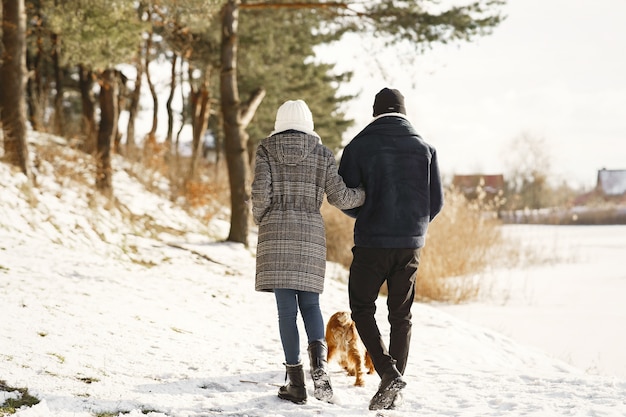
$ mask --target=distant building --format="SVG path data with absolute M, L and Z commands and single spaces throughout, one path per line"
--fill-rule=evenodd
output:
M 604 168 L 598 171 L 596 189 L 597 192 L 607 197 L 618 197 L 626 194 L 626 170 L 609 170 Z
M 578 206 L 582 206 L 594 203 L 603 202 L 607 202 L 616 203 L 620 205 L 626 204 L 626 169 L 622 170 L 610 170 L 602 168 L 597 174 L 597 181 L 595 189 L 590 192 L 578 196 L 574 201 L 574 205 Z
M 476 198 L 480 189 L 486 194 L 487 198 L 492 198 L 504 192 L 505 186 L 504 176 L 501 174 L 492 175 L 478 174 L 474 174 L 470 175 L 454 175 L 452 182 L 452 185 L 458 189 L 467 197 L 471 199 Z

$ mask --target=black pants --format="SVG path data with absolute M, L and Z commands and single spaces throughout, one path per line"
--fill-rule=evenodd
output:
M 349 279 L 349 297 L 352 316 L 359 334 L 372 358 L 377 373 L 381 376 L 394 365 L 402 375 L 405 370 L 410 346 L 411 332 L 411 309 L 415 293 L 415 279 L 419 263 L 420 249 L 398 249 L 354 247 Z M 386 279 L 388 291 L 387 303 L 390 332 L 389 350 L 383 340 L 375 318 L 376 302 L 380 289 Z

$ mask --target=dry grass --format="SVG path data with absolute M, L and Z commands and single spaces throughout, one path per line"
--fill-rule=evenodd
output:
M 476 298 L 481 291 L 481 280 L 476 278 L 493 263 L 493 259 L 509 255 L 503 255 L 503 239 L 499 222 L 490 213 L 488 205 L 480 200 L 471 202 L 458 192 L 447 190 L 444 209 L 430 226 L 426 245 L 423 250 L 417 279 L 416 300 L 425 301 L 438 301 L 459 303 Z M 353 233 L 354 220 L 346 216 L 339 210 L 326 203 L 321 207 L 326 226 L 328 252 L 327 256 L 329 261 L 336 262 L 348 267 L 352 261 Z
M 224 161 L 214 164 L 202 160 L 198 162 L 197 174 L 195 178 L 189 180 L 188 175 L 191 161 L 189 157 L 168 153 L 168 145 L 151 140 L 147 140 L 143 149 L 141 161 L 133 167 L 134 175 L 150 192 L 161 193 L 165 187 L 169 192 L 169 198 L 183 208 L 192 215 L 208 221 L 212 218 L 224 207 L 228 207 L 230 203 L 230 190 L 228 182 L 228 173 Z M 161 186 L 167 181 L 167 187 Z
M 16 411 L 22 407 L 31 407 L 39 403 L 41 401 L 29 393 L 28 389 L 24 388 L 18 388 L 10 386 L 4 381 L 0 379 L 0 392 L 14 393 L 17 394 L 15 399 L 10 397 L 0 404 L 0 415 L 8 415 L 16 413 Z
M 230 203 L 229 197 L 230 193 L 226 168 L 222 166 L 211 170 L 207 170 L 202 176 L 202 178 L 197 180 L 192 180 L 185 182 L 183 188 L 179 190 L 184 201 L 186 209 L 193 214 L 208 222 L 213 217 L 224 207 L 229 207 Z
M 192 181 L 185 179 L 189 158 L 176 158 L 167 154 L 165 145 L 148 142 L 142 153 L 125 157 L 114 155 L 113 166 L 114 170 L 123 170 L 151 192 L 169 199 L 193 216 L 208 221 L 219 211 L 228 204 L 227 199 L 229 194 L 228 177 L 225 166 L 203 164 L 198 171 L 198 178 Z M 61 197 L 66 189 L 83 189 L 89 206 L 95 209 L 101 207 L 115 211 L 130 224 L 134 225 L 138 234 L 157 235 L 165 231 L 176 235 L 183 232 L 172 229 L 167 229 L 157 223 L 155 219 L 148 215 L 136 216 L 116 198 L 106 199 L 94 191 L 95 177 L 95 162 L 93 156 L 73 147 L 67 141 L 45 134 L 43 138 L 32 143 L 35 157 L 33 165 L 36 179 L 38 174 L 44 174 L 51 177 L 60 185 L 57 197 Z M 96 233 L 99 231 L 97 216 L 90 220 Z M 38 202 L 34 199 L 32 205 Z
M 497 262 L 519 263 L 519 249 L 503 243 L 500 222 L 486 213 L 493 213 L 488 205 L 479 199 L 471 202 L 454 190 L 447 190 L 445 208 L 430 226 L 426 245 L 423 251 L 418 275 L 416 300 L 425 301 L 440 301 L 458 303 L 476 298 L 481 291 L 481 281 L 478 277 Z M 228 177 L 225 163 L 211 164 L 201 163 L 196 180 L 185 179 L 189 158 L 164 156 L 164 149 L 152 143 L 144 150 L 142 161 L 124 160 L 123 168 L 151 191 L 157 193 L 169 193 L 168 197 L 192 215 L 207 221 L 230 203 Z M 75 182 L 87 185 L 93 185 L 93 157 L 59 144 L 37 147 L 38 160 L 35 164 L 40 171 L 53 171 L 58 182 L 66 187 Z M 325 201 L 321 210 L 326 224 L 328 260 L 349 267 L 352 257 L 354 219 L 350 218 Z M 146 224 L 147 229 L 159 229 L 154 225 Z M 128 218 L 132 222 L 138 222 L 136 218 Z
M 353 231 L 355 220 L 346 215 L 338 209 L 324 200 L 321 209 L 321 213 L 325 223 L 326 230 L 327 252 L 327 260 L 338 263 L 348 268 L 352 261 L 352 252 L 351 250 L 354 245 L 353 235 Z
M 35 144 L 35 158 L 33 162 L 35 170 L 35 172 L 42 172 L 48 174 L 53 174 L 60 185 L 69 186 L 73 183 L 95 187 L 95 162 L 93 156 L 77 150 L 64 141 L 57 139 L 53 136 L 48 136 L 49 140 L 44 140 L 39 143 Z
M 501 223 L 493 217 L 480 200 L 470 202 L 458 191 L 450 190 L 446 194 L 445 207 L 429 227 L 426 245 L 423 249 L 417 280 L 416 296 L 418 300 L 433 300 L 457 303 L 476 298 L 481 290 L 481 283 L 477 276 L 502 257 L 503 236 L 500 228 Z

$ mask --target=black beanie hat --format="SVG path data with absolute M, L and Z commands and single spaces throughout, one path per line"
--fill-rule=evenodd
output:
M 373 109 L 373 117 L 386 113 L 399 113 L 406 114 L 403 95 L 396 89 L 383 88 L 380 92 L 376 94 Z

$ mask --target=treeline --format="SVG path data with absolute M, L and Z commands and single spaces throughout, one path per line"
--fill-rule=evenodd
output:
M 182 125 L 192 126 L 192 154 L 182 180 L 187 181 L 195 179 L 202 146 L 207 129 L 215 136 L 217 151 L 224 153 L 229 174 L 231 201 L 231 228 L 228 240 L 247 243 L 250 158 L 258 140 L 271 131 L 276 108 L 287 98 L 304 97 L 315 115 L 316 129 L 330 147 L 336 150 L 341 146 L 341 137 L 352 121 L 341 112 L 341 104 L 352 97 L 338 96 L 338 89 L 352 74 L 335 72 L 332 64 L 318 62 L 313 59 L 315 46 L 338 40 L 347 31 L 385 38 L 390 47 L 400 44 L 410 45 L 416 56 L 425 48 L 438 43 L 468 41 L 491 32 L 504 18 L 497 10 L 505 1 L 479 0 L 462 6 L 440 7 L 437 2 L 416 0 L 364 2 L 205 0 L 2 0 L 2 37 L 0 71 L 0 106 L 4 159 L 18 166 L 25 175 L 31 176 L 26 137 L 27 122 L 34 130 L 50 132 L 68 138 L 83 151 L 94 156 L 96 188 L 104 195 L 113 196 L 111 161 L 113 151 L 136 159 L 145 155 L 147 144 L 162 144 L 165 151 L 162 157 L 168 162 L 177 151 Z M 135 126 L 141 92 L 149 92 L 152 99 L 152 126 L 146 137 L 137 137 Z M 156 61 L 170 64 L 169 94 L 165 103 L 160 103 L 152 72 Z M 164 137 L 157 137 L 159 109 L 165 107 L 167 116 L 167 132 Z M 181 113 L 171 106 L 176 94 L 180 94 L 184 105 Z M 120 112 L 127 112 L 127 125 L 120 126 Z

